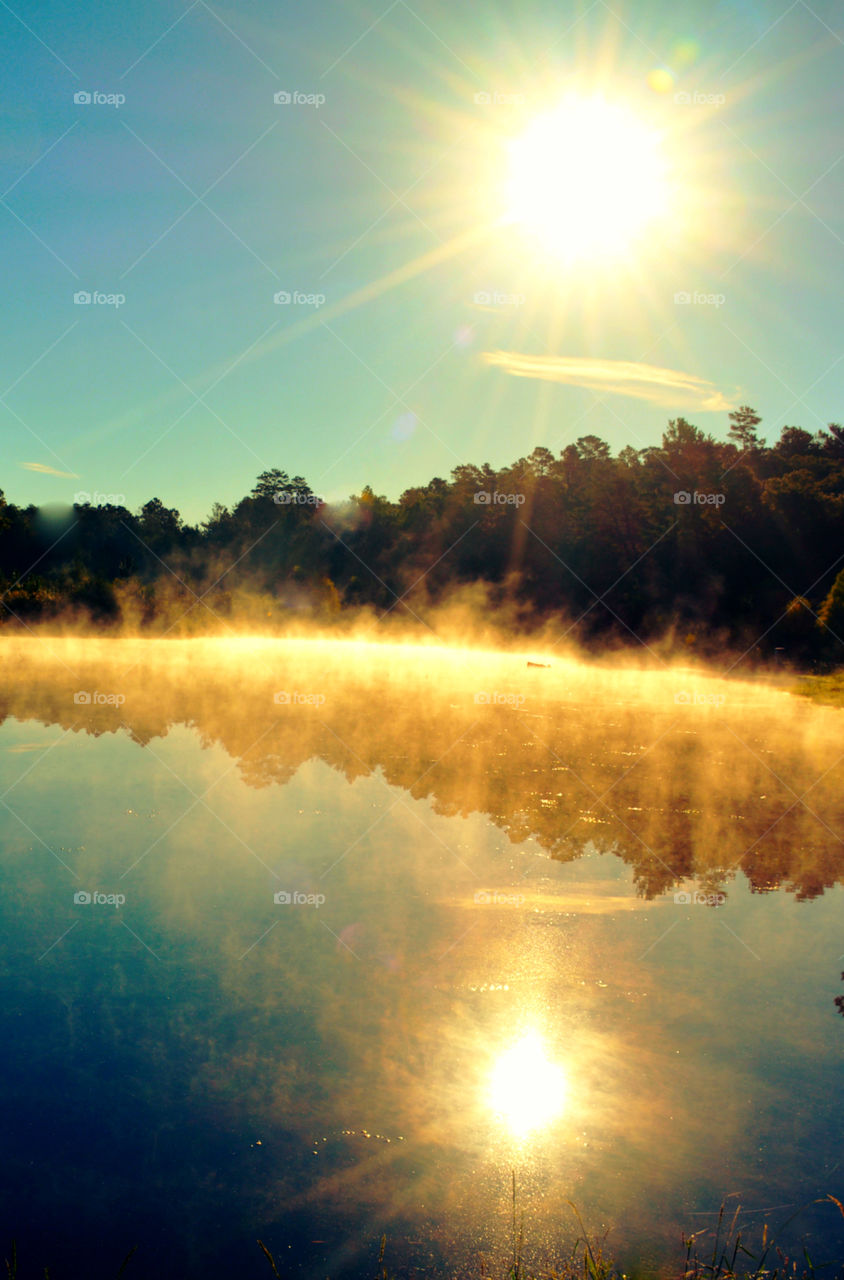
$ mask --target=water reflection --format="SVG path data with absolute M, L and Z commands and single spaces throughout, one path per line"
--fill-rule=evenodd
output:
M 547 1131 L 563 1110 L 566 1099 L 565 1075 L 561 1067 L 548 1059 L 542 1039 L 537 1031 L 528 1031 L 496 1059 L 489 1086 L 489 1101 L 495 1115 L 503 1120 L 517 1138 L 524 1139 L 540 1126 Z
M 578 858 L 586 846 L 614 852 L 633 868 L 637 892 L 651 898 L 693 877 L 704 894 L 726 892 L 739 867 L 756 893 L 783 887 L 803 899 L 816 897 L 841 879 L 844 820 L 844 763 L 840 715 L 762 685 L 714 679 L 694 671 L 643 672 L 555 663 L 550 670 L 529 668 L 523 656 L 431 650 L 402 646 L 265 641 L 118 641 L 85 643 L 5 639 L 0 660 L 3 714 L 97 735 L 127 729 L 134 741 L 148 746 L 180 725 L 195 727 L 207 747 L 221 746 L 250 788 L 288 783 L 305 761 L 319 758 L 350 781 L 373 775 L 450 817 L 486 813 L 515 845 L 530 839 L 558 861 Z
M 234 1266 L 257 1232 L 279 1252 L 293 1241 L 300 1264 L 315 1277 L 362 1270 L 367 1240 L 426 1240 L 451 1258 L 506 1241 L 511 1171 L 517 1167 L 520 1205 L 537 1248 L 560 1238 L 561 1205 L 574 1198 L 598 1230 L 613 1224 L 622 1249 L 647 1241 L 662 1261 L 673 1255 L 680 1228 L 738 1186 L 752 1209 L 836 1192 L 841 1025 L 833 1006 L 840 954 L 842 790 L 840 717 L 765 688 L 680 675 L 526 667 L 524 658 L 342 650 L 331 645 L 116 644 L 3 648 L 1 929 L 6 940 L 0 1034 L 19 1047 L 3 1078 L 10 1104 L 6 1187 L 16 1214 L 52 1222 L 61 1185 L 68 1221 L 111 1221 L 122 1245 L 136 1204 L 163 1252 L 154 1269 L 161 1277 L 210 1266 L 228 1240 Z M 725 892 L 724 907 L 700 907 L 693 884 L 707 896 Z M 93 893 L 126 896 L 122 906 L 97 904 Z M 705 701 L 675 701 L 677 688 Z

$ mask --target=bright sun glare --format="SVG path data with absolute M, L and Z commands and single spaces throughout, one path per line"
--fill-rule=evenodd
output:
M 548 114 L 537 117 L 520 137 L 511 142 L 507 194 L 507 219 L 523 226 L 548 251 L 569 262 L 624 254 L 647 225 L 668 208 L 668 185 L 658 135 L 639 121 L 629 110 L 598 97 L 586 98 L 571 96 Z
M 499 1057 L 494 1067 L 490 1081 L 489 1098 L 495 1113 L 505 1120 L 514 1134 L 520 1138 L 554 1119 L 566 1102 L 565 1077 L 562 1069 L 547 1059 L 541 1039 L 534 1031 L 527 1034 Z

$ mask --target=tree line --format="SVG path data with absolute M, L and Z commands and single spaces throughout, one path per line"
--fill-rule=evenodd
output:
M 276 469 L 260 474 L 252 491 L 230 508 L 215 502 L 207 519 L 195 527 L 154 497 L 134 513 L 120 505 L 80 503 L 59 517 L 48 508 L 17 507 L 0 495 L 0 625 L 19 628 L 71 617 L 100 631 L 118 627 L 182 634 L 246 621 L 280 629 L 292 617 L 330 618 L 361 606 L 418 617 L 460 585 L 483 583 L 491 610 L 506 608 L 511 624 L 526 632 L 557 616 L 579 642 L 592 646 L 673 637 L 677 645 L 705 652 L 728 646 L 806 666 L 831 665 L 844 659 L 844 428 L 835 423 L 815 433 L 787 425 L 770 447 L 759 435 L 760 417 L 744 405 L 730 414 L 729 439 L 722 443 L 681 417 L 669 422 L 659 445 L 613 452 L 601 438 L 587 434 L 555 454 L 541 446 L 502 469 L 466 464 L 390 500 L 367 487 L 344 503 L 325 505 L 304 478 Z

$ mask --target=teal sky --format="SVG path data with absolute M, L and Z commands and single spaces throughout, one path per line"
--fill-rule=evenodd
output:
M 117 495 L 132 509 L 156 495 L 194 522 L 249 491 L 258 472 L 275 466 L 302 476 L 328 501 L 371 487 L 392 497 L 464 462 L 505 464 L 543 444 L 555 452 L 593 432 L 617 447 L 657 444 L 669 417 L 684 416 L 724 439 L 729 407 L 748 402 L 760 412 L 769 442 L 786 423 L 812 430 L 844 418 L 844 352 L 840 322 L 844 239 L 844 14 L 834 0 L 640 1 L 459 5 L 430 0 L 295 4 L 265 1 L 121 4 L 34 0 L 25 6 L 0 2 L 0 33 L 5 47 L 0 164 L 3 288 L 0 484 L 14 503 L 71 502 L 77 492 Z M 675 193 L 670 216 L 622 258 L 566 263 L 502 218 L 506 143 L 571 90 L 597 92 L 637 114 L 660 138 Z M 84 291 L 125 298 L 121 305 L 73 302 Z M 123 95 L 124 102 L 74 102 L 79 94 Z M 630 374 L 630 362 L 677 374 Z M 312 99 L 276 104 L 278 92 Z

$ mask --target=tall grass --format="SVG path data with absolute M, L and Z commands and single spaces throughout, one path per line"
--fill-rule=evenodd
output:
M 801 1261 L 789 1257 L 773 1238 L 769 1238 L 767 1223 L 763 1227 L 760 1251 L 755 1253 L 747 1247 L 738 1224 L 741 1207 L 736 1208 L 729 1226 L 724 1230 L 726 1204 L 722 1203 L 711 1251 L 707 1259 L 700 1256 L 697 1243 L 700 1232 L 683 1239 L 686 1250 L 684 1280 L 796 1280 L 815 1280 L 819 1277 L 844 1276 L 844 1265 L 839 1261 L 816 1262 L 812 1257 L 804 1240 Z M 812 1203 L 833 1203 L 844 1218 L 844 1205 L 834 1196 L 829 1195 Z M 783 1231 L 805 1211 L 806 1204 L 783 1223 Z
M 707 1229 L 682 1237 L 683 1252 L 675 1268 L 661 1270 L 661 1280 L 844 1280 L 844 1259 L 819 1261 L 811 1255 L 804 1239 L 799 1258 L 790 1257 L 769 1233 L 767 1223 L 763 1227 L 761 1241 L 755 1250 L 748 1247 L 748 1240 L 740 1225 L 741 1205 L 728 1217 L 726 1201 L 721 1205 L 714 1233 Z M 518 1216 L 515 1170 L 512 1174 L 511 1255 L 507 1268 L 498 1277 L 480 1256 L 472 1269 L 480 1280 L 645 1280 L 645 1272 L 622 1273 L 611 1256 L 604 1252 L 605 1238 L 590 1237 L 576 1206 L 568 1201 L 579 1231 L 571 1250 L 558 1260 L 529 1268 L 524 1261 L 524 1220 Z M 400 1280 L 386 1265 L 387 1236 L 381 1238 L 374 1280 Z M 812 1204 L 831 1203 L 844 1218 L 844 1203 L 829 1194 L 802 1207 L 782 1224 L 783 1232 Z M 6 1280 L 20 1280 L 16 1242 L 12 1241 L 9 1256 L 5 1258 Z M 256 1241 L 276 1280 L 285 1280 L 269 1247 L 260 1239 Z M 115 1275 L 115 1280 L 122 1278 L 138 1248 L 137 1244 L 124 1258 Z M 252 1270 L 239 1271 L 237 1280 L 245 1280 Z M 44 1280 L 51 1280 L 51 1271 L 45 1266 L 42 1273 Z

